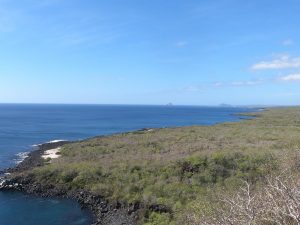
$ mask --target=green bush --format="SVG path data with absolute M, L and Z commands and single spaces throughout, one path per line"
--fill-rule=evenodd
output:
M 181 169 L 181 173 L 182 179 L 188 178 L 192 179 L 194 183 L 205 184 L 223 182 L 230 177 L 237 177 L 252 180 L 252 181 L 262 176 L 266 173 L 268 169 L 272 168 L 273 169 L 277 167 L 275 158 L 270 154 L 266 153 L 262 154 L 244 154 L 240 152 L 235 152 L 231 153 L 225 152 L 216 152 L 209 155 L 202 155 L 189 157 L 185 160 L 178 163 Z
M 171 218 L 169 214 L 165 213 L 160 213 L 162 214 L 158 213 L 152 212 L 149 217 L 144 224 L 145 225 L 175 225 L 175 223 L 171 221 Z

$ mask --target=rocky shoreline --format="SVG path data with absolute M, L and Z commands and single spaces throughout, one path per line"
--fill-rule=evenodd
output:
M 137 203 L 135 204 L 128 204 L 125 202 L 118 201 L 112 202 L 107 201 L 103 196 L 95 195 L 84 190 L 78 190 L 76 191 L 68 190 L 62 187 L 46 186 L 42 184 L 36 183 L 28 176 L 24 177 L 22 176 L 22 172 L 43 165 L 45 161 L 42 157 L 45 151 L 52 149 L 57 148 L 69 143 L 68 141 L 59 141 L 57 142 L 51 142 L 38 145 L 36 150 L 29 153 L 28 157 L 14 168 L 10 168 L 0 172 L 0 191 L 20 191 L 42 197 L 58 197 L 72 199 L 80 203 L 81 207 L 91 210 L 94 216 L 92 225 L 137 225 L 139 220 L 140 216 L 144 214 L 147 208 L 152 211 L 162 212 L 166 212 L 169 210 L 165 207 L 160 205 L 154 205 L 147 207 Z

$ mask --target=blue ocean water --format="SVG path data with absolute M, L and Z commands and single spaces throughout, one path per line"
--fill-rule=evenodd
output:
M 242 117 L 235 115 L 239 113 L 253 111 L 256 109 L 231 107 L 207 107 L 185 106 L 134 106 L 112 105 L 54 105 L 32 104 L 0 104 L 0 170 L 14 165 L 22 157 L 23 153 L 32 150 L 32 145 L 54 140 L 77 140 L 99 135 L 104 135 L 146 128 L 169 127 L 195 125 L 210 125 L 223 122 L 232 121 L 238 121 Z M 89 213 L 81 210 L 78 204 L 69 200 L 37 198 L 19 193 L 0 193 L 0 225 L 51 225 L 86 225 L 91 223 Z

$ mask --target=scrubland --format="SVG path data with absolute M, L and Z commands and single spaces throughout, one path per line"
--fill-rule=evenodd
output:
M 300 188 L 299 184 L 300 152 L 300 108 L 275 108 L 248 114 L 254 118 L 239 122 L 218 124 L 213 126 L 196 126 L 172 128 L 154 129 L 97 137 L 63 146 L 61 150 L 61 157 L 25 173 L 39 183 L 53 185 L 71 190 L 87 190 L 104 197 L 111 201 L 120 200 L 130 203 L 138 202 L 146 206 L 156 204 L 165 206 L 168 210 L 162 213 L 152 211 L 145 207 L 141 223 L 148 225 L 184 224 L 188 225 L 205 224 L 213 225 L 218 224 L 250 224 L 300 224 Z

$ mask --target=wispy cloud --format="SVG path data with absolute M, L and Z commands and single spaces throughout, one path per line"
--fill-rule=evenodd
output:
M 215 87 L 220 87 L 224 85 L 224 83 L 222 82 L 214 82 L 212 85 Z
M 288 92 L 284 92 L 282 93 L 277 93 L 273 96 L 280 97 L 287 97 L 298 96 L 299 94 L 300 93 Z
M 72 46 L 81 45 L 90 46 L 108 44 L 121 38 L 127 35 L 127 31 L 126 28 L 131 21 L 123 21 L 119 20 L 119 15 L 108 15 L 104 13 L 100 14 L 93 12 L 89 12 L 85 10 L 81 10 L 77 11 L 70 11 L 68 15 L 63 14 L 59 14 L 57 18 L 50 19 L 49 23 L 50 27 L 48 33 L 52 34 L 46 38 L 47 41 L 65 46 Z
M 226 10 L 230 12 L 233 10 L 233 7 L 227 7 L 230 6 L 235 3 L 234 2 L 233 0 L 219 0 L 217 1 L 197 1 L 197 5 L 191 11 L 193 16 L 200 18 L 220 18 L 224 17 L 224 14 L 220 12 Z
M 71 8 L 66 11 L 60 10 L 73 2 L 65 0 L 27 0 L 20 4 L 15 4 L 13 0 L 0 0 L 0 32 L 11 32 L 16 31 L 23 32 L 28 39 L 33 36 L 41 42 L 52 45 L 73 46 L 81 45 L 90 46 L 108 44 L 119 39 L 120 38 L 126 36 L 128 32 L 126 28 L 135 21 L 132 19 L 121 20 L 122 16 L 117 14 L 110 14 L 106 12 L 99 13 L 98 11 L 89 10 L 85 9 Z
M 203 92 L 205 90 L 205 86 L 203 85 L 190 85 L 188 86 L 187 86 L 181 89 L 180 91 L 187 92 Z
M 0 32 L 4 33 L 5 32 L 10 32 L 14 31 L 16 27 L 18 22 L 20 22 L 20 21 L 22 17 L 22 11 L 18 9 L 10 7 L 7 1 L 0 1 Z
M 58 43 L 64 46 L 73 46 L 85 44 L 85 45 L 106 44 L 110 43 L 123 35 L 119 32 L 115 31 L 102 30 L 104 31 L 94 31 L 94 29 L 90 29 L 86 28 L 87 29 L 79 31 L 72 29 L 68 33 L 64 33 L 60 31 L 54 34 L 52 38 L 48 38 L 49 41 Z
M 261 78 L 257 79 L 246 80 L 228 81 L 218 81 L 211 83 L 206 83 L 195 85 L 190 85 L 180 89 L 180 92 L 204 92 L 208 90 L 212 90 L 218 88 L 243 88 L 259 86 L 261 85 L 276 84 L 278 85 L 286 83 L 300 83 L 300 73 L 296 73 L 294 74 L 290 74 L 278 77 L 273 77 L 266 79 Z
M 282 44 L 282 45 L 286 46 L 290 46 L 294 44 L 293 40 L 291 39 L 287 39 L 283 41 Z
M 196 85 L 190 85 L 183 88 L 179 91 L 188 92 L 202 92 L 209 89 L 216 88 L 236 87 L 244 87 L 255 86 L 263 84 L 267 81 L 262 79 L 261 79 L 258 79 L 254 80 L 243 80 L 237 81 L 223 82 L 219 81 L 211 83 L 202 84 Z
M 285 69 L 300 68 L 300 58 L 294 58 L 288 55 L 284 55 L 271 61 L 263 61 L 255 64 L 250 68 L 253 70 L 263 70 L 280 69 Z
M 300 82 L 300 73 L 298 74 L 291 74 L 279 77 L 280 82 L 281 81 L 288 82 Z
M 17 30 L 18 28 L 23 27 L 28 24 L 29 21 L 41 21 L 40 19 L 36 18 L 34 18 L 34 14 L 33 11 L 37 9 L 41 10 L 41 9 L 61 2 L 64 0 L 27 0 L 16 4 L 16 2 L 12 0 L 0 0 L 0 32 L 12 32 Z
M 46 7 L 54 5 L 59 3 L 63 1 L 61 0 L 31 0 L 31 3 L 36 5 L 38 7 Z
M 188 45 L 188 42 L 186 41 L 178 41 L 175 45 L 176 47 L 180 48 L 184 47 Z
M 263 84 L 264 81 L 261 79 L 257 80 L 253 80 L 241 81 L 236 81 L 229 83 L 229 86 L 243 86 L 241 87 L 245 86 L 243 87 L 248 86 L 254 86 L 258 85 Z
M 255 34 L 256 35 L 244 35 L 238 36 L 231 40 L 230 41 L 214 42 L 213 41 L 207 45 L 205 49 L 210 52 L 213 51 L 220 51 L 228 49 L 232 50 L 232 48 L 238 48 L 242 46 L 248 46 L 255 43 L 260 42 L 263 40 L 265 40 L 265 38 L 263 35 L 259 35 Z

